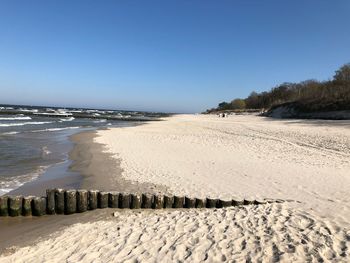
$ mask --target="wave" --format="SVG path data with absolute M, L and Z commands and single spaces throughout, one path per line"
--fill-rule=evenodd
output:
M 35 130 L 30 132 L 36 133 L 37 132 L 52 132 L 66 130 L 73 129 L 77 129 L 81 127 L 77 126 L 76 127 L 72 127 L 56 128 L 50 128 L 39 130 Z
M 72 121 L 76 118 L 72 117 L 68 117 L 70 118 L 67 118 L 59 119 L 64 122 L 67 121 Z
M 12 132 L 7 132 L 0 134 L 3 135 L 14 135 L 20 133 L 15 131 L 14 131 Z
M 19 126 L 30 125 L 34 125 L 49 124 L 54 122 L 23 122 L 21 123 L 11 123 L 3 124 L 5 123 L 0 123 L 0 127 L 6 127 Z
M 23 117 L 21 116 L 19 117 L 0 117 L 0 120 L 6 120 L 4 121 L 8 120 L 10 121 L 17 120 L 31 120 L 32 118 L 28 116 Z
M 35 180 L 45 172 L 49 166 L 39 166 L 36 170 L 31 173 L 23 175 L 14 176 L 9 178 L 0 178 L 0 196 L 6 194 L 11 191 L 16 189 L 28 182 Z
M 108 121 L 105 119 L 100 119 L 102 120 L 93 121 L 93 123 L 103 123 Z
M 64 116 L 69 116 L 73 115 L 73 114 L 66 112 L 43 112 L 45 113 L 39 112 L 41 113 L 35 113 L 35 115 L 51 116 L 61 116 L 66 117 Z

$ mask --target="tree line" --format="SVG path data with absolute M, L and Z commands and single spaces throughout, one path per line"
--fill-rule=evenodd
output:
M 229 102 L 223 102 L 219 103 L 217 108 L 207 110 L 207 113 L 219 111 L 232 110 L 243 110 L 252 109 L 267 110 L 282 104 L 289 103 L 295 103 L 305 110 L 313 111 L 322 110 L 350 110 L 350 62 L 340 67 L 335 73 L 332 79 L 327 81 L 318 81 L 313 79 L 304 81 L 297 83 L 283 83 L 273 88 L 269 91 L 258 93 L 254 91 L 245 99 L 237 98 Z

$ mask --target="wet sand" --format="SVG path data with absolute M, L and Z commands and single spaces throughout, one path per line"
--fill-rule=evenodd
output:
M 83 178 L 79 187 L 82 189 L 97 189 L 103 191 L 112 191 L 140 193 L 148 193 L 167 192 L 166 186 L 165 187 L 151 183 L 136 183 L 125 179 L 121 176 L 122 170 L 120 167 L 120 160 L 113 158 L 112 154 L 105 151 L 105 145 L 98 143 L 93 140 L 98 136 L 96 131 L 91 131 L 75 134 L 70 139 L 74 142 L 75 146 L 68 156 L 73 161 L 70 170 L 80 174 Z
M 149 193 L 167 192 L 167 188 L 158 185 L 146 183 L 134 183 L 122 178 L 121 173 L 120 162 L 111 156 L 111 154 L 104 151 L 104 145 L 94 142 L 94 138 L 98 135 L 96 131 L 89 131 L 75 134 L 69 137 L 74 144 L 73 149 L 69 152 L 70 166 L 68 167 L 67 163 L 57 167 L 57 171 L 46 177 L 44 176 L 35 181 L 28 183 L 10 193 L 14 195 L 44 195 L 47 188 L 52 188 L 97 189 L 103 191 L 109 191 Z M 110 209 L 104 210 L 89 211 L 88 213 L 69 215 L 71 216 L 60 215 L 37 217 L 0 218 L 0 254 L 14 252 L 13 246 L 20 247 L 32 245 L 47 237 L 51 234 L 73 224 L 110 218 L 112 213 Z M 66 176 L 61 174 L 63 169 L 63 165 L 67 166 L 68 171 Z

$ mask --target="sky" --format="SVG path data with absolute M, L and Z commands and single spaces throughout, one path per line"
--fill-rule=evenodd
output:
M 194 1 L 106 1 L 38 1 L 0 0 L 0 104 L 16 104 L 119 109 L 189 113 L 202 111 L 216 106 L 220 102 L 248 96 L 252 91 L 262 92 L 284 82 L 297 82 L 309 79 L 327 80 L 333 77 L 334 71 L 342 65 L 350 62 L 350 1 L 346 0 L 296 0 Z

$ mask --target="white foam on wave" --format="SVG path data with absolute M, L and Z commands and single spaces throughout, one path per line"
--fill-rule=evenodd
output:
M 30 112 L 34 113 L 38 112 L 38 109 L 32 109 L 20 108 L 17 110 L 24 112 Z
M 63 122 L 69 121 L 72 121 L 76 118 L 72 117 L 68 117 L 70 118 L 64 118 L 59 120 Z
M 47 113 L 47 112 L 45 113 L 34 113 L 37 115 L 57 116 L 70 116 L 73 114 L 66 112 L 51 112 Z
M 45 156 L 51 154 L 51 151 L 49 151 L 47 146 L 43 146 L 42 149 L 42 156 Z
M 39 166 L 38 169 L 28 174 L 15 176 L 7 178 L 0 178 L 0 196 L 5 194 L 20 187 L 26 183 L 34 180 L 44 173 L 49 166 Z
M 78 126 L 75 126 L 73 127 L 56 128 L 50 128 L 39 130 L 35 130 L 30 132 L 36 133 L 37 132 L 52 132 L 66 130 L 73 129 L 77 129 L 81 127 Z
M 54 122 L 22 122 L 20 123 L 0 123 L 0 127 L 8 127 L 17 126 L 32 125 L 36 125 L 49 124 Z
M 103 123 L 108 121 L 106 119 L 102 119 L 100 120 L 95 121 L 92 123 Z
M 28 116 L 22 117 L 23 116 L 19 116 L 17 117 L 0 117 L 0 120 L 6 120 L 4 121 L 8 120 L 10 121 L 17 120 L 31 120 L 32 118 Z
M 14 135 L 19 133 L 20 132 L 13 131 L 11 132 L 7 132 L 0 134 L 3 135 Z

